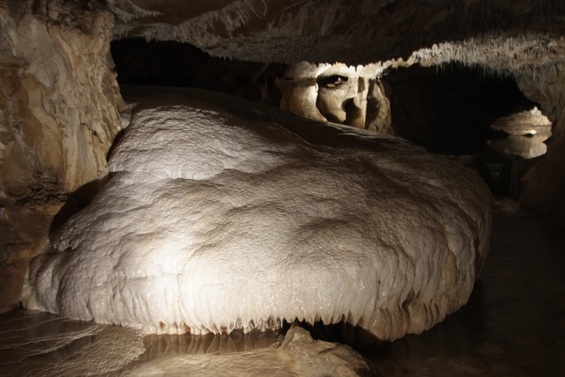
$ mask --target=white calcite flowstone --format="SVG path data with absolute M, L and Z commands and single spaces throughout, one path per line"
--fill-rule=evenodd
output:
M 380 340 L 391 340 L 428 329 L 467 302 L 487 252 L 491 222 L 491 198 L 487 188 L 474 172 L 395 137 L 373 135 L 346 127 L 340 128 L 298 118 L 276 110 L 203 91 L 147 88 L 132 91 L 132 120 L 109 160 L 113 176 L 90 205 L 69 220 L 54 240 L 52 249 L 32 260 L 23 299 L 25 307 L 53 312 L 72 318 L 135 327 L 147 333 L 201 333 L 276 327 L 283 320 L 321 321 L 326 324 L 345 321 L 363 328 Z

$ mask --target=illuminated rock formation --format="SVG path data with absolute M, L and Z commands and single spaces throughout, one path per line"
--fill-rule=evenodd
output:
M 280 107 L 298 115 L 314 119 L 323 120 L 392 135 L 389 100 L 383 95 L 383 88 L 378 78 L 382 73 L 382 67 L 375 64 L 353 67 L 341 63 L 335 64 L 312 64 L 305 62 L 290 65 L 282 77 L 277 83 L 283 94 Z
M 490 229 L 490 193 L 474 173 L 444 158 L 430 155 L 420 148 L 390 136 L 374 136 L 349 128 L 338 128 L 296 118 L 274 110 L 199 91 L 180 92 L 148 89 L 132 98 L 137 107 L 133 110 L 132 121 L 109 161 L 113 176 L 93 202 L 65 225 L 53 243 L 53 249 L 33 260 L 23 303 L 29 308 L 51 311 L 71 318 L 136 327 L 147 333 L 202 333 L 277 327 L 282 320 L 333 323 L 344 321 L 368 330 L 376 339 L 389 340 L 426 330 L 466 303 L 486 255 Z

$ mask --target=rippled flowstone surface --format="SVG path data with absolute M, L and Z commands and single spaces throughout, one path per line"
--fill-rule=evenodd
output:
M 467 302 L 486 256 L 491 222 L 491 195 L 475 173 L 445 158 L 431 155 L 402 139 L 306 121 L 272 109 L 200 90 L 131 89 L 132 120 L 109 160 L 113 177 L 89 206 L 67 222 L 53 242 L 52 250 L 34 259 L 24 295 L 25 307 L 61 314 L 69 318 L 129 326 L 147 333 L 198 334 L 277 329 L 283 320 L 331 323 L 343 321 L 362 328 L 377 340 L 392 340 L 428 329 Z

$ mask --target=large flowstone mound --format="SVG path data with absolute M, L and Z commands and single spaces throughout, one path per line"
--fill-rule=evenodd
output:
M 71 318 L 136 327 L 147 333 L 202 333 L 277 327 L 282 320 L 322 321 L 326 324 L 345 321 L 369 331 L 379 340 L 391 340 L 428 329 L 467 302 L 487 252 L 491 222 L 491 196 L 476 174 L 443 157 L 433 155 L 400 139 L 304 120 L 257 105 L 198 90 L 137 89 L 131 99 L 132 119 L 110 160 L 112 178 L 89 206 L 71 218 L 55 238 L 52 249 L 32 261 L 23 300 L 26 307 L 58 313 Z

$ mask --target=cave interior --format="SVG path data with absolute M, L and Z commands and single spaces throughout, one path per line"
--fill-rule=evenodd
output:
M 357 123 L 358 106 L 350 96 L 335 108 L 345 116 L 335 116 L 318 102 L 306 112 L 294 112 L 299 116 L 368 129 L 372 123 L 433 153 L 444 155 L 477 172 L 488 185 L 496 199 L 495 225 L 506 233 L 493 232 L 493 249 L 507 243 L 516 247 L 520 263 L 511 274 L 523 273 L 527 264 L 538 269 L 530 273 L 541 278 L 539 287 L 526 288 L 518 283 L 529 299 L 539 290 L 555 286 L 546 275 L 563 264 L 562 238 L 565 216 L 565 5 L 555 0 L 531 1 L 424 1 L 414 4 L 404 0 L 372 1 L 349 3 L 345 0 L 319 1 L 221 1 L 184 3 L 134 0 L 94 1 L 5 1 L 0 6 L 2 38 L 0 42 L 1 113 L 0 144 L 0 230 L 2 235 L 0 265 L 4 282 L 1 288 L 0 312 L 18 309 L 25 273 L 30 260 L 48 247 L 51 237 L 69 217 L 87 205 L 109 179 L 107 159 L 120 135 L 129 108 L 120 94 L 120 86 L 187 87 L 216 91 L 284 110 L 285 75 L 305 63 L 312 71 L 290 83 L 330 91 L 330 97 L 354 81 L 346 72 L 319 76 L 319 66 L 342 65 L 355 72 L 372 67 L 356 84 L 356 94 L 365 90 L 362 124 Z M 478 283 L 468 306 L 447 321 L 442 329 L 364 352 L 376 375 L 416 375 L 431 368 L 433 357 L 425 349 L 441 350 L 444 376 L 518 372 L 499 347 L 522 347 L 516 353 L 527 359 L 525 350 L 541 340 L 526 331 L 525 337 L 485 342 L 483 350 L 466 352 L 466 344 L 456 342 L 455 357 L 444 342 L 443 332 L 451 332 L 463 338 L 473 338 L 472 332 L 490 334 L 488 326 L 501 325 L 508 313 L 498 309 L 483 309 L 501 299 L 510 301 L 508 310 L 523 310 L 516 291 L 489 295 L 486 289 L 500 278 L 510 285 L 517 282 L 505 276 L 504 255 L 494 255 L 491 270 L 504 277 L 487 275 L 484 284 Z M 533 376 L 536 370 L 560 372 L 565 354 L 562 289 L 552 287 L 548 311 L 524 310 L 540 317 L 533 329 L 545 335 L 551 331 L 541 327 L 544 320 L 556 323 L 556 336 L 543 351 L 533 351 L 529 367 L 514 375 Z M 538 252 L 544 263 L 516 245 L 525 226 L 513 214 L 530 219 L 541 235 L 532 250 Z M 486 366 L 471 368 L 485 352 L 502 362 L 500 369 L 485 373 Z M 401 358 L 413 352 L 420 355 L 400 368 Z M 565 280 L 562 272 L 553 272 L 557 286 Z M 480 322 L 490 314 L 498 318 L 493 322 Z M 304 99 L 294 98 L 299 109 Z

